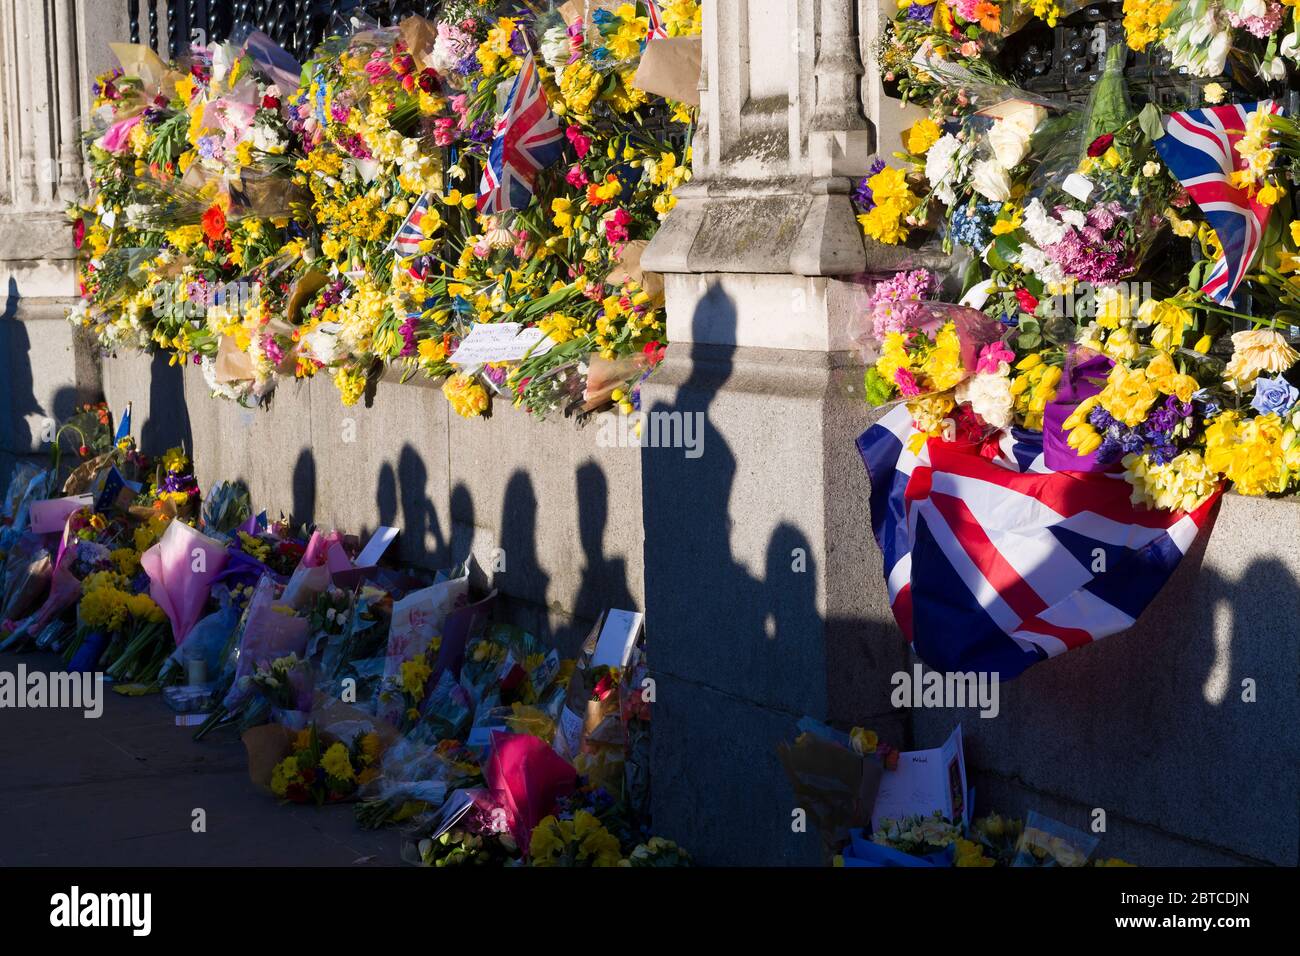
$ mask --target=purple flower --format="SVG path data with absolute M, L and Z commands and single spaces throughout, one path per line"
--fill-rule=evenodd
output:
M 875 204 L 872 190 L 868 184 L 869 179 L 883 170 L 887 164 L 882 160 L 878 159 L 872 163 L 867 174 L 860 179 L 855 185 L 852 194 L 852 200 L 862 211 L 869 212 L 874 208 Z

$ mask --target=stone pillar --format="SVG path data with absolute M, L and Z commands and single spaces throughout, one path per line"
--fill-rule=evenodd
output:
M 705 2 L 700 128 L 691 181 L 646 252 L 645 264 L 665 277 L 671 358 L 642 390 L 649 442 L 671 436 L 673 427 L 700 438 L 698 448 L 645 447 L 642 452 L 649 656 L 657 688 L 653 769 L 655 827 L 712 863 L 819 863 L 820 837 L 792 831 L 793 798 L 776 756 L 776 743 L 793 739 L 800 716 L 867 725 L 901 741 L 905 728 L 888 703 L 889 676 L 906 663 L 906 645 L 887 610 L 867 507 L 868 484 L 853 441 L 871 419 L 861 395 L 861 367 L 850 351 L 847 319 L 863 306 L 862 276 L 870 266 L 883 272 L 905 265 L 908 254 L 866 248 L 850 200 L 851 182 L 871 165 L 876 131 L 862 106 L 863 59 L 859 23 L 876 14 L 874 0 L 760 0 Z
M 74 0 L 12 0 L 0 7 L 0 102 L 4 117 L 0 129 L 0 378 L 6 385 L 0 393 L 0 487 L 5 486 L 14 459 L 40 452 L 49 433 L 46 423 L 63 421 L 78 403 L 94 399 L 99 395 L 98 367 L 87 349 L 78 347 L 64 313 L 76 294 L 74 250 L 64 207 L 85 190 L 80 134 L 90 102 L 89 86 L 94 75 L 109 67 L 112 58 L 108 43 L 128 37 L 126 0 L 97 0 L 92 5 Z

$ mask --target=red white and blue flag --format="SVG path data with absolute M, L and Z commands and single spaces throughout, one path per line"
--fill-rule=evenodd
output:
M 522 209 L 528 206 L 534 193 L 536 177 L 540 171 L 558 160 L 563 150 L 564 139 L 559 120 L 549 108 L 531 51 L 526 51 L 522 57 L 521 67 L 510 92 L 504 114 L 495 126 L 494 137 L 479 189 L 478 208 L 481 213 L 495 214 L 511 209 Z
M 1237 149 L 1249 116 L 1258 109 L 1277 114 L 1280 110 L 1274 101 L 1267 100 L 1249 104 L 1232 104 L 1174 113 L 1162 118 L 1165 135 L 1155 142 L 1156 149 L 1166 165 L 1201 209 L 1215 231 L 1224 252 L 1214 265 L 1201 290 L 1221 304 L 1231 304 L 1233 294 L 1245 275 L 1258 249 L 1272 208 L 1258 203 L 1247 189 L 1234 185 L 1230 179 L 1231 174 L 1247 166 Z
M 647 40 L 659 38 L 668 38 L 668 33 L 660 10 L 656 0 L 645 0 L 648 20 Z
M 432 198 L 429 193 L 421 195 L 389 244 L 388 249 L 401 257 L 412 257 L 420 254 L 420 244 L 427 238 L 423 229 L 423 219 Z
M 993 459 L 980 454 L 980 444 L 931 439 L 914 454 L 908 444 L 916 433 L 906 406 L 896 407 L 860 436 L 857 444 L 871 479 L 870 507 L 874 534 L 882 550 L 890 604 L 896 620 L 922 661 L 943 672 L 997 672 L 1003 680 L 1015 677 L 1031 664 L 1130 628 L 1166 582 L 1203 528 L 1213 525 L 1219 494 L 1190 513 L 1147 510 L 1130 504 L 1130 485 L 1118 474 L 1053 472 L 1043 464 L 1041 433 L 1015 429 L 1005 433 Z

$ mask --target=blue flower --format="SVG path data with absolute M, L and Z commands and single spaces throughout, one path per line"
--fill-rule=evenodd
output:
M 1280 375 L 1274 379 L 1269 379 L 1262 376 L 1256 379 L 1254 396 L 1250 406 L 1263 415 L 1274 413 L 1281 416 L 1293 407 L 1300 396 L 1300 392 Z

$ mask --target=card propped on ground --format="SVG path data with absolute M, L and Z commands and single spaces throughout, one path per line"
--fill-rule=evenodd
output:
M 883 773 L 872 814 L 872 828 L 879 830 L 886 819 L 900 820 L 916 815 L 928 816 L 939 810 L 950 821 L 969 823 L 968 793 L 961 727 L 959 723 L 946 742 L 938 748 L 900 753 L 896 771 Z

